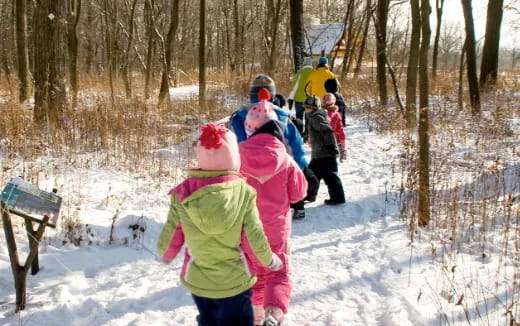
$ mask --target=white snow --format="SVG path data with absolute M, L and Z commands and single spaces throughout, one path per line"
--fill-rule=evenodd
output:
M 67 239 L 65 226 L 57 230 L 48 229 L 40 248 L 40 272 L 34 276 L 28 275 L 26 309 L 20 314 L 14 314 L 15 302 L 14 286 L 4 234 L 0 231 L 0 325 L 70 325 L 195 325 L 196 309 L 189 292 L 180 285 L 179 278 L 182 254 L 168 266 L 155 257 L 155 244 L 168 210 L 168 189 L 181 180 L 140 176 L 95 167 L 85 168 L 68 166 L 62 175 L 49 164 L 48 170 L 43 170 L 41 183 L 52 189 L 53 184 L 61 183 L 60 194 L 64 199 L 62 214 L 74 218 L 82 224 L 81 232 L 67 235 L 72 240 L 64 245 L 60 239 Z M 329 207 L 322 204 L 328 196 L 326 186 L 322 183 L 317 201 L 307 205 L 305 219 L 293 222 L 292 247 L 293 295 L 286 325 L 374 325 L 387 326 L 418 325 L 440 325 L 442 316 L 439 306 L 449 315 L 451 325 L 465 325 L 464 308 L 470 309 L 473 304 L 454 306 L 459 296 L 438 291 L 440 267 L 432 259 L 430 243 L 411 242 L 406 223 L 398 218 L 399 147 L 392 139 L 370 132 L 361 122 L 349 119 L 347 127 L 347 160 L 339 167 L 347 200 L 345 206 Z M 16 227 L 19 252 L 27 252 L 28 245 L 22 224 L 18 222 Z M 497 269 L 478 263 L 474 266 L 481 272 Z M 167 159 L 176 155 L 174 149 L 159 152 Z M 114 216 L 115 220 L 112 242 L 108 244 Z M 493 303 L 487 309 L 500 310 Z M 129 229 L 130 225 L 138 225 L 136 230 Z M 72 245 L 75 239 L 81 246 Z M 472 256 L 458 256 L 470 260 Z

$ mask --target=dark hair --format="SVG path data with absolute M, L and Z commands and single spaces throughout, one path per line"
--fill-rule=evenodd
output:
M 325 67 L 328 68 L 328 64 L 324 63 L 319 63 L 317 66 L 317 68 Z
M 281 108 L 285 107 L 286 103 L 286 101 L 285 97 L 281 94 L 276 94 L 272 100 L 273 104 Z
M 336 93 L 339 91 L 339 87 L 338 82 L 336 78 L 329 78 L 331 79 L 327 79 L 324 84 L 325 90 L 329 93 Z

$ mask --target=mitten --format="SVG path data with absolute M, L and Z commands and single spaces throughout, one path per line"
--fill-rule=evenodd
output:
M 274 271 L 278 271 L 282 269 L 283 267 L 283 263 L 279 257 L 274 253 L 273 252 L 271 263 L 267 266 L 270 270 Z
M 346 160 L 346 151 L 344 146 L 342 145 L 340 145 L 340 155 L 339 159 L 341 163 L 342 162 Z

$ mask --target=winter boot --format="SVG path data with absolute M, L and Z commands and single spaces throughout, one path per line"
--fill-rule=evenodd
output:
M 299 210 L 295 209 L 292 216 L 293 220 L 301 220 L 301 219 L 305 218 L 305 210 Z
M 325 205 L 340 205 L 345 204 L 345 200 L 341 201 L 337 201 L 330 199 L 326 199 L 324 202 Z

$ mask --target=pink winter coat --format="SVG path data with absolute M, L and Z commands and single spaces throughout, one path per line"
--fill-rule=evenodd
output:
M 291 228 L 290 204 L 300 201 L 305 197 L 307 190 L 307 182 L 302 171 L 287 152 L 284 144 L 275 137 L 269 134 L 258 134 L 239 144 L 239 148 L 241 160 L 241 172 L 247 177 L 247 181 L 257 192 L 257 205 L 266 235 L 270 243 L 288 240 Z
M 329 116 L 331 126 L 334 132 L 334 134 L 337 144 L 343 146 L 341 147 L 345 148 L 345 140 L 346 138 L 345 133 L 343 127 L 342 119 L 337 107 L 337 106 L 333 105 L 331 106 L 326 108 L 327 110 L 328 118 Z
M 287 313 L 291 295 L 292 286 L 290 281 L 289 246 L 289 240 L 291 228 L 290 203 L 298 202 L 305 197 L 307 190 L 307 182 L 302 171 L 286 150 L 284 144 L 271 134 L 260 133 L 239 144 L 239 148 L 241 160 L 241 171 L 247 178 L 247 183 L 257 191 L 257 205 L 265 233 L 272 251 L 278 255 L 283 263 L 283 268 L 279 271 L 271 271 L 262 266 L 256 257 L 251 254 L 251 249 L 246 241 L 244 248 L 246 256 L 251 264 L 251 271 L 258 276 L 258 282 L 252 287 L 253 292 L 251 299 L 253 305 L 273 306 L 281 308 L 283 312 Z

